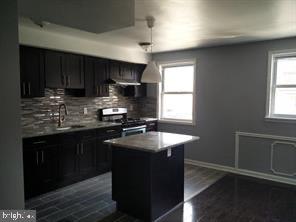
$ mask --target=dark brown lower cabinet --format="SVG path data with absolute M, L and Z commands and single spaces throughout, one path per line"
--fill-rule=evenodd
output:
M 122 136 L 121 135 L 121 129 L 120 125 L 115 127 L 103 128 L 96 130 L 87 130 L 69 133 L 63 133 L 55 135 L 40 137 L 28 138 L 23 140 L 23 157 L 24 167 L 25 195 L 26 199 L 42 194 L 55 189 L 110 171 L 112 163 L 111 156 L 111 148 L 102 142 L 105 140 Z
M 96 138 L 88 138 L 90 139 L 85 139 L 81 141 L 80 146 L 79 165 L 79 170 L 80 178 L 82 179 L 90 177 L 96 175 L 96 157 L 97 145 Z
M 59 186 L 64 186 L 75 182 L 78 181 L 78 171 L 79 173 L 78 166 L 78 145 L 75 140 L 71 141 L 63 141 L 63 139 L 62 138 L 61 148 L 59 151 L 59 177 L 58 182 Z
M 167 213 L 176 206 L 184 201 L 184 145 L 180 145 L 171 148 L 171 156 L 167 157 L 167 150 L 156 152 L 147 152 L 139 150 L 129 149 L 121 149 L 117 147 L 113 147 L 112 154 L 113 161 L 112 166 L 112 199 L 116 202 L 117 210 L 140 219 L 143 221 L 154 221 L 161 216 Z
M 96 174 L 96 149 L 97 145 L 96 142 L 95 131 L 91 130 L 93 131 L 78 132 L 61 135 L 61 140 L 62 142 L 59 157 L 59 185 L 62 186 L 70 184 L 88 178 Z
M 98 147 L 97 150 L 97 170 L 99 174 L 104 173 L 105 173 L 111 170 L 112 162 L 112 150 L 110 146 L 106 144 L 104 144 L 104 141 L 107 140 L 120 137 L 122 135 L 120 134 L 112 134 L 114 135 L 110 135 L 99 137 L 97 140 Z
M 58 145 L 53 145 L 51 146 L 46 146 L 32 147 L 24 149 L 23 155 L 24 159 L 24 175 L 25 193 L 25 197 L 28 198 L 53 190 L 58 187 L 56 183 L 58 175 Z

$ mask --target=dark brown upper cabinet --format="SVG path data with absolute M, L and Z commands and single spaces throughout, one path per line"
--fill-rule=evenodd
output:
M 45 55 L 45 66 L 46 88 L 54 88 L 77 89 L 84 89 L 84 77 L 83 60 L 83 56 L 74 54 L 59 52 L 50 50 L 46 50 Z
M 107 83 L 107 81 L 109 77 L 109 67 L 108 60 L 104 59 L 97 58 L 91 57 L 85 57 L 85 96 L 90 97 L 108 97 L 109 95 L 109 86 Z
M 45 55 L 45 69 L 46 83 L 46 87 L 49 88 L 64 88 L 66 83 L 65 80 L 64 70 L 63 63 L 63 53 L 54 51 L 46 50 Z
M 137 65 L 133 64 L 124 62 L 121 62 L 120 65 L 120 71 L 121 77 L 122 79 L 131 80 L 136 80 L 136 76 L 135 67 Z
M 121 73 L 120 70 L 121 66 L 120 68 L 120 62 L 118 61 L 113 60 L 109 60 L 108 65 L 109 75 L 108 77 L 112 79 L 122 79 Z
M 66 80 L 66 84 L 67 88 L 76 89 L 83 89 L 84 87 L 84 77 L 83 60 L 83 56 L 79 55 L 71 54 L 66 53 L 65 55 L 64 53 L 65 62 L 65 66 Z
M 114 81 L 109 81 L 112 79 L 140 82 L 145 65 L 100 58 L 68 53 L 57 51 L 24 46 L 20 46 L 20 62 L 21 84 L 21 98 L 43 97 L 45 93 L 45 87 L 50 88 L 60 88 L 67 89 L 68 95 L 94 97 L 109 97 L 109 84 L 114 84 Z M 138 86 L 129 86 L 123 89 L 125 96 L 138 97 L 142 97 L 146 95 L 146 84 L 142 84 Z
M 25 46 L 20 46 L 20 78 L 21 96 L 22 98 L 43 97 L 44 95 L 44 86 L 45 88 L 44 81 L 44 51 L 41 49 Z
M 142 74 L 146 66 L 147 65 L 141 64 L 132 64 L 131 68 L 131 72 L 132 72 L 134 77 L 137 82 L 140 82 L 142 85 L 130 86 L 125 87 L 123 92 L 124 96 L 131 97 L 145 97 L 146 95 L 147 88 L 146 83 L 142 83 L 141 82 L 141 80 Z
M 132 63 L 110 60 L 109 63 L 109 77 L 112 79 L 119 79 L 132 80 L 136 80 L 137 76 L 137 71 L 136 73 L 135 66 L 136 68 L 137 64 L 132 64 Z

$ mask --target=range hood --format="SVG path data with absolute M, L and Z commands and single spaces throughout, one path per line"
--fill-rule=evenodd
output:
M 121 79 L 112 78 L 107 80 L 107 84 L 111 84 L 125 86 L 132 86 L 141 85 L 141 83 L 136 81 L 137 80 Z

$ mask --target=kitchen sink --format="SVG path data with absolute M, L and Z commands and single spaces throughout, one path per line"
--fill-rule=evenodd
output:
M 74 129 L 86 127 L 83 125 L 70 125 L 72 126 L 58 127 L 55 129 L 61 131 L 65 130 Z

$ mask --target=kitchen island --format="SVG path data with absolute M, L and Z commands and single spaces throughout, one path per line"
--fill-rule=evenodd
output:
M 117 202 L 117 209 L 121 211 L 145 221 L 153 221 L 165 214 L 176 206 L 184 201 L 184 144 L 199 139 L 199 137 L 187 135 L 162 132 L 150 132 L 146 133 L 113 139 L 104 142 L 112 146 L 112 199 Z

